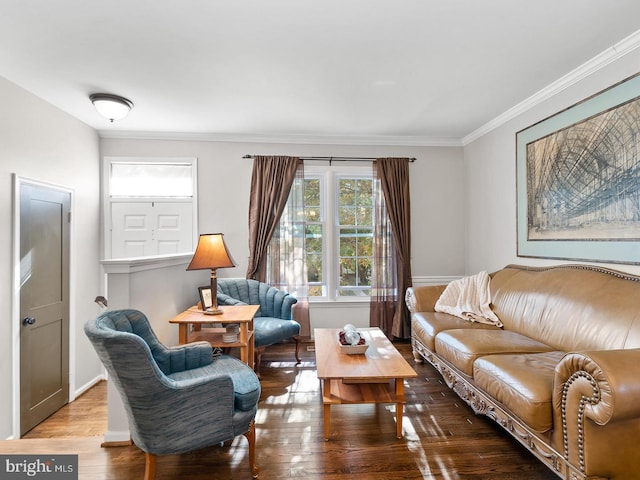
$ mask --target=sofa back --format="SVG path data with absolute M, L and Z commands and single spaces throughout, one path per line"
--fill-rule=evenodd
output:
M 640 348 L 640 277 L 600 267 L 585 265 L 563 265 L 539 268 L 514 265 L 509 265 L 503 269 L 491 274 L 491 288 L 492 308 L 503 323 L 506 330 L 514 330 L 562 351 Z

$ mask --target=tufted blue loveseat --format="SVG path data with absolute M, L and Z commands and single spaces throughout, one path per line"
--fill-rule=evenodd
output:
M 179 454 L 218 444 L 244 434 L 249 442 L 249 458 L 252 474 L 257 475 L 255 463 L 255 432 L 254 421 L 261 390 L 260 383 L 253 370 L 235 357 L 220 355 L 213 359 L 211 345 L 207 342 L 198 342 L 167 348 L 157 338 L 144 314 L 136 309 L 108 311 L 86 322 L 84 330 L 109 374 L 109 381 L 114 383 L 122 399 L 128 419 L 131 436 L 135 444 L 146 453 L 145 479 L 154 478 L 157 455 Z
M 296 341 L 295 355 L 297 362 L 300 362 L 299 352 L 300 342 L 300 324 L 292 318 L 292 306 L 297 303 L 297 299 L 290 294 L 265 283 L 250 279 L 217 279 L 217 297 L 218 305 L 260 305 L 259 309 L 254 320 L 255 356 L 255 371 L 259 374 L 260 370 L 261 356 L 267 346 L 292 338 Z

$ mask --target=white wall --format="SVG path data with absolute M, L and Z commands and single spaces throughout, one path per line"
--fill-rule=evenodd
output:
M 612 63 L 503 125 L 465 146 L 464 151 L 468 196 L 465 210 L 467 214 L 466 251 L 466 273 L 470 274 L 482 270 L 493 271 L 511 263 L 531 265 L 546 265 L 562 263 L 578 263 L 567 260 L 554 260 L 517 257 L 516 234 L 516 183 L 515 136 L 517 132 L 601 91 L 638 72 L 640 64 L 640 51 L 636 50 Z M 617 264 L 600 264 L 608 267 L 632 273 L 640 273 L 640 266 Z
M 155 334 L 161 342 L 168 346 L 178 345 L 178 326 L 167 321 L 197 302 L 197 287 L 209 283 L 209 271 L 187 271 L 186 268 L 191 258 L 190 254 L 170 257 L 158 257 L 154 259 L 122 260 L 107 260 L 102 262 L 107 278 L 107 289 L 110 310 L 126 308 L 136 309 L 145 313 Z M 108 382 L 108 409 L 107 430 L 104 437 L 106 443 L 127 441 L 130 437 L 129 425 L 121 398 L 112 382 Z
M 12 333 L 20 320 L 12 317 L 13 306 L 12 289 L 12 174 L 68 188 L 74 191 L 72 244 L 71 299 L 70 303 L 72 328 L 71 336 L 76 339 L 72 362 L 71 381 L 77 390 L 99 376 L 101 369 L 97 357 L 82 331 L 83 320 L 97 314 L 99 310 L 93 300 L 99 293 L 99 139 L 94 130 L 56 108 L 0 77 L 0 100 L 3 110 L 0 121 L 0 263 L 3 267 L 0 284 L 0 439 L 8 438 L 13 434 L 12 415 L 14 407 L 12 395 L 13 385 Z
M 101 141 L 102 156 L 183 156 L 198 157 L 199 233 L 222 232 L 238 267 L 218 270 L 219 277 L 245 277 L 248 261 L 248 205 L 252 165 L 252 160 L 241 158 L 246 154 L 274 154 L 308 156 L 355 156 L 374 157 L 391 156 L 416 157 L 416 161 L 410 165 L 413 257 L 412 264 L 413 276 L 436 276 L 459 275 L 464 273 L 464 213 L 466 192 L 463 186 L 464 171 L 463 152 L 461 147 L 350 146 L 338 145 L 265 144 L 191 141 L 141 140 L 106 138 Z M 348 322 L 360 326 L 369 326 L 368 303 L 363 305 L 310 305 L 311 328 L 341 326 Z

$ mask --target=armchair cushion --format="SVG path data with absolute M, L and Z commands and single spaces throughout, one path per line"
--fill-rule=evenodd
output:
M 255 347 L 269 346 L 299 334 L 300 330 L 300 324 L 293 320 L 287 320 L 276 318 L 263 317 L 254 319 L 255 337 Z
M 219 355 L 213 363 L 199 368 L 175 373 L 167 376 L 173 380 L 182 380 L 207 376 L 230 376 L 233 384 L 234 400 L 234 407 L 238 410 L 247 411 L 251 411 L 258 402 L 260 395 L 260 384 L 257 376 L 250 376 L 246 375 L 246 365 L 235 358 L 225 355 Z

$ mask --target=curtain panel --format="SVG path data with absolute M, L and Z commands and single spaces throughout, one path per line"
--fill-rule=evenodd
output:
M 288 292 L 297 298 L 298 302 L 293 306 L 293 318 L 301 324 L 301 337 L 310 337 L 310 328 L 305 243 L 304 180 L 304 170 L 303 161 L 296 157 L 255 156 L 251 187 L 249 219 L 249 233 L 250 253 L 247 277 L 268 283 L 277 288 Z
M 274 156 L 255 156 L 254 160 L 251 184 L 249 211 L 249 257 L 246 278 L 266 282 L 268 247 L 286 204 L 296 173 L 298 165 L 301 161 L 298 157 Z
M 411 284 L 411 264 L 410 194 L 409 187 L 409 158 L 378 158 L 374 164 L 374 176 L 380 192 L 375 194 L 377 219 L 376 230 L 374 237 L 374 271 L 370 312 L 370 325 L 380 327 L 387 336 L 405 339 L 410 338 L 410 315 L 404 300 L 406 291 Z

